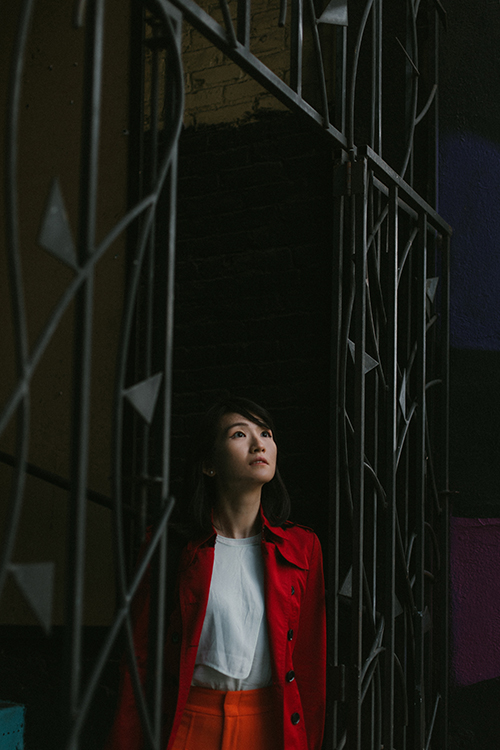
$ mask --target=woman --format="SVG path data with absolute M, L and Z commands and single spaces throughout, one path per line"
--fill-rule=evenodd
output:
M 190 541 L 181 553 L 173 612 L 165 646 L 166 670 L 166 750 L 282 750 L 320 750 L 324 723 L 326 651 L 324 587 L 320 543 L 312 531 L 288 521 L 289 499 L 276 465 L 277 449 L 271 417 L 263 408 L 246 399 L 236 398 L 218 402 L 204 417 L 185 482 L 191 499 Z M 119 749 L 141 747 L 131 738 L 140 735 L 129 728 L 133 698 L 126 680 L 121 709 L 115 724 L 113 748 Z M 143 606 L 136 623 L 136 645 L 147 633 L 147 606 Z

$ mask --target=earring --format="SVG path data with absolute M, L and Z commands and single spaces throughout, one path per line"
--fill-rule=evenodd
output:
M 210 470 L 210 475 L 213 475 L 214 473 L 214 471 L 212 470 Z

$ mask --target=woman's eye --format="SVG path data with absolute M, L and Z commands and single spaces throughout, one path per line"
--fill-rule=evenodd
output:
M 265 430 L 260 434 L 264 437 L 267 437 L 272 438 L 272 433 L 270 431 L 266 430 Z
M 235 431 L 237 432 L 233 433 L 232 437 L 243 437 L 245 436 L 243 432 L 241 431 Z

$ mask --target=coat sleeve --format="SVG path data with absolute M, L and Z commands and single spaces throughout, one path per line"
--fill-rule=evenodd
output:
M 300 695 L 308 738 L 309 750 L 320 750 L 324 731 L 326 696 L 326 629 L 325 592 L 321 546 L 316 535 L 314 533 L 306 589 L 301 603 L 298 633 L 294 651 L 294 667 L 300 687 Z
M 120 675 L 119 701 L 112 728 L 105 746 L 105 750 L 143 750 L 144 742 L 142 727 L 137 706 L 130 672 L 125 654 L 121 656 Z M 148 570 L 133 601 L 132 614 L 134 647 L 140 681 L 143 686 L 145 681 L 147 665 L 149 609 L 150 605 L 150 578 Z

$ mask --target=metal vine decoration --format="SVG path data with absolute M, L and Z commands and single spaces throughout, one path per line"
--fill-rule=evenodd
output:
M 331 0 L 318 12 L 313 0 L 276 3 L 276 23 L 289 29 L 289 67 L 280 78 L 252 53 L 252 10 L 250 0 L 218 3 L 222 24 L 192 0 L 154 0 L 148 7 L 150 32 L 144 41 L 152 55 L 149 132 L 150 159 L 140 198 L 99 242 L 95 241 L 103 70 L 104 0 L 80 0 L 75 7 L 75 25 L 84 27 L 87 39 L 78 230 L 71 228 L 60 183 L 55 175 L 41 222 L 39 245 L 71 270 L 72 277 L 32 346 L 29 342 L 19 225 L 18 138 L 24 62 L 34 0 L 23 0 L 12 60 L 7 119 L 6 178 L 6 234 L 15 345 L 16 382 L 0 414 L 0 435 L 15 424 L 16 455 L 0 457 L 13 466 L 9 511 L 2 543 L 0 594 L 10 574 L 24 593 L 47 631 L 50 627 L 54 565 L 11 562 L 22 513 L 26 474 L 37 470 L 29 464 L 31 382 L 68 308 L 74 304 L 76 349 L 73 382 L 71 481 L 49 477 L 70 492 L 68 539 L 72 552 L 67 581 L 69 662 L 66 748 L 76 750 L 103 668 L 120 633 L 125 631 L 127 657 L 146 742 L 160 750 L 162 670 L 155 672 L 151 702 L 146 699 L 134 653 L 130 605 L 155 554 L 158 560 L 155 661 L 162 662 L 166 564 L 166 529 L 173 502 L 168 496 L 177 152 L 184 107 L 184 78 L 181 60 L 181 23 L 187 21 L 326 140 L 336 157 L 332 205 L 337 308 L 333 315 L 333 366 L 331 408 L 336 455 L 329 541 L 330 579 L 330 710 L 326 735 L 331 748 L 430 747 L 436 719 L 446 701 L 446 678 L 434 679 L 434 658 L 447 637 L 431 628 L 434 615 L 446 624 L 446 512 L 437 487 L 446 487 L 446 470 L 434 468 L 433 447 L 439 440 L 446 454 L 446 428 L 437 428 L 427 405 L 439 390 L 440 422 L 446 424 L 447 361 L 448 245 L 451 230 L 414 186 L 420 163 L 415 146 L 418 125 L 429 121 L 425 161 L 434 169 L 436 98 L 436 19 L 446 20 L 440 1 L 407 0 L 403 10 L 397 2 L 370 0 L 359 6 L 344 0 Z M 119 606 L 86 684 L 81 677 L 83 605 L 88 459 L 94 284 L 96 269 L 118 237 L 133 230 L 135 238 L 124 305 L 114 395 L 112 498 Z M 150 477 L 145 459 L 138 481 L 161 487 L 157 521 L 150 543 L 131 581 L 127 580 L 123 496 L 123 439 L 127 410 L 133 410 L 143 425 L 141 435 L 146 454 L 151 444 L 150 428 L 159 405 L 163 404 L 161 476 Z M 155 231 L 160 194 L 169 194 L 165 344 L 164 366 L 155 370 L 152 353 L 153 309 L 147 300 L 144 355 L 140 378 L 131 378 L 129 369 L 141 282 L 154 271 Z M 168 55 L 168 76 L 160 72 L 160 50 Z M 327 49 L 336 53 L 332 72 L 325 63 Z M 444 595 L 442 610 L 437 606 L 434 581 Z
M 167 349 L 164 372 L 146 372 L 140 382 L 127 384 L 127 367 L 140 277 L 152 246 L 158 199 L 168 180 L 175 185 L 177 145 L 182 123 L 184 87 L 180 50 L 181 14 L 164 0 L 155 0 L 152 6 L 156 37 L 169 52 L 168 129 L 149 181 L 149 188 L 140 200 L 130 208 L 101 241 L 96 242 L 96 227 L 104 32 L 104 0 L 81 0 L 75 7 L 74 24 L 85 29 L 88 36 L 82 134 L 80 215 L 76 243 L 66 213 L 63 194 L 57 177 L 52 181 L 38 239 L 39 245 L 72 270 L 72 278 L 44 324 L 35 343 L 29 347 L 19 232 L 18 193 L 18 137 L 21 95 L 28 34 L 35 0 L 25 0 L 21 9 L 12 60 L 7 121 L 7 159 L 5 180 L 7 244 L 17 372 L 16 383 L 0 414 L 0 435 L 15 422 L 17 439 L 15 455 L 1 458 L 14 466 L 8 516 L 1 547 L 0 592 L 4 589 L 6 578 L 11 574 L 46 630 L 50 632 L 54 563 L 12 564 L 12 555 L 22 512 L 26 474 L 37 470 L 28 463 L 30 432 L 30 390 L 32 378 L 68 307 L 74 303 L 76 311 L 75 335 L 79 338 L 73 383 L 72 465 L 76 467 L 70 483 L 42 471 L 38 474 L 70 490 L 69 538 L 72 558 L 69 565 L 67 599 L 71 602 L 67 623 L 71 645 L 70 667 L 67 676 L 68 705 L 67 748 L 76 748 L 99 679 L 120 631 L 126 629 L 128 656 L 144 727 L 151 744 L 158 747 L 160 720 L 158 706 L 150 714 L 138 676 L 131 631 L 129 605 L 154 552 L 165 553 L 166 525 L 174 502 L 168 496 L 169 473 L 168 450 L 171 379 L 171 345 Z M 119 605 L 107 637 L 85 685 L 81 673 L 86 512 L 87 497 L 99 494 L 87 491 L 87 470 L 91 374 L 93 281 L 97 266 L 117 238 L 135 226 L 137 237 L 123 312 L 115 391 L 113 497 Z M 161 508 L 150 546 L 130 585 L 127 581 L 123 523 L 122 482 L 123 413 L 128 402 L 147 426 L 151 423 L 161 389 L 164 406 L 164 462 L 161 483 Z M 173 285 L 174 235 L 173 228 L 168 243 L 169 280 Z M 167 327 L 172 328 L 173 296 L 168 289 Z

